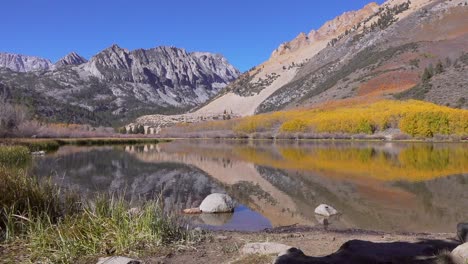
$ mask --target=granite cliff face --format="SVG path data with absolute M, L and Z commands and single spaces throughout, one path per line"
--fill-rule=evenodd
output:
M 229 64 L 225 58 L 220 55 L 205 53 L 189 53 L 183 49 L 179 49 L 174 47 L 159 47 L 147 50 L 141 49 L 131 51 L 121 48 L 116 44 L 95 56 L 84 66 L 84 70 L 90 72 L 95 76 L 103 80 L 110 81 L 121 81 L 148 85 L 154 88 L 170 104 L 176 106 L 193 106 L 209 99 L 239 75 L 239 71 Z
M 31 56 L 27 56 L 18 54 L 6 53 L 0 52 L 0 68 L 7 68 L 17 72 L 25 72 L 34 71 L 49 70 L 53 68 L 53 64 L 49 60 L 37 57 Z
M 240 72 L 221 55 L 201 52 L 187 52 L 186 50 L 173 47 L 160 47 L 149 49 L 128 50 L 114 45 L 97 54 L 88 61 L 74 52 L 61 59 L 54 65 L 47 60 L 12 54 L 0 54 L 0 82 L 8 94 L 17 99 L 26 97 L 31 99 L 30 105 L 39 116 L 55 121 L 63 122 L 102 124 L 121 123 L 143 114 L 156 113 L 164 114 L 181 113 L 210 99 L 229 83 L 239 76 Z

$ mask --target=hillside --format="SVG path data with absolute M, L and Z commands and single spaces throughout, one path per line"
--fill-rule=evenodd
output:
M 439 104 L 467 108 L 466 99 L 459 99 L 467 92 L 466 57 L 468 50 L 468 4 L 466 0 L 443 1 L 439 0 L 389 0 L 382 4 L 370 3 L 360 10 L 348 12 L 326 23 L 318 30 L 299 34 L 297 38 L 283 44 L 273 52 L 269 60 L 253 68 L 223 90 L 218 96 L 194 112 L 198 114 L 212 114 L 232 111 L 233 115 L 246 116 L 261 113 L 299 107 L 311 107 L 333 102 L 347 101 L 354 102 L 373 102 L 381 99 L 404 98 L 422 99 Z M 439 63 L 443 69 L 427 81 L 421 80 L 426 69 L 434 69 Z
M 9 101 L 24 105 L 38 118 L 55 122 L 78 123 L 87 123 L 99 125 L 120 124 L 146 113 L 180 113 L 199 105 L 210 99 L 230 82 L 237 78 L 240 73 L 221 55 L 202 52 L 187 52 L 186 50 L 173 47 L 160 47 L 148 49 L 129 50 L 113 45 L 92 57 L 89 61 L 74 52 L 69 54 L 54 64 L 44 59 L 14 54 L 0 53 L 0 96 L 7 97 Z

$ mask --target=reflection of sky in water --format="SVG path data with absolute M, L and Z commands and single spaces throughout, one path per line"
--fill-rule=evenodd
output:
M 203 214 L 196 217 L 200 218 L 202 222 L 205 217 L 211 218 L 210 220 L 214 222 L 215 225 L 211 225 L 207 223 L 200 225 L 200 227 L 212 230 L 225 230 L 232 231 L 236 230 L 251 231 L 259 231 L 263 230 L 267 228 L 271 228 L 272 226 L 269 220 L 257 212 L 256 212 L 245 206 L 242 205 L 235 208 L 234 214 Z M 219 219 L 219 223 L 224 223 L 221 225 L 216 225 L 217 219 Z

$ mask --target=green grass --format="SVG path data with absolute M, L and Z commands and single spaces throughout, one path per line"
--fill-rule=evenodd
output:
M 81 213 L 74 216 L 66 217 L 58 223 L 54 224 L 46 218 L 39 218 L 33 221 L 28 232 L 28 238 L 32 261 L 48 261 L 64 263 L 73 263 L 78 257 L 86 255 L 102 255 L 112 251 L 117 255 L 126 255 L 137 256 L 142 252 L 157 247 L 165 246 L 176 243 L 184 243 L 197 239 L 195 234 L 177 225 L 177 221 L 165 215 L 157 201 L 150 201 L 141 206 L 138 213 L 129 213 L 130 206 L 125 200 L 102 197 L 96 200 L 90 205 L 86 205 Z
M 130 144 L 155 144 L 157 143 L 164 142 L 164 140 L 151 138 L 93 138 L 89 139 L 58 139 L 56 140 L 59 144 L 64 145 L 109 145 Z
M 31 160 L 31 157 L 28 148 L 21 146 L 1 146 L 0 144 L 0 165 L 9 166 L 19 166 L 23 165 L 27 163 Z
M 47 216 L 50 220 L 55 221 L 67 214 L 77 212 L 80 205 L 78 197 L 71 194 L 62 194 L 54 184 L 49 181 L 40 181 L 38 178 L 29 176 L 26 170 L 19 168 L 13 168 L 0 166 L 0 241 L 4 240 L 11 241 L 26 232 L 28 228 L 27 222 L 23 222 L 22 218 L 35 219 L 39 216 Z
M 58 141 L 54 140 L 41 140 L 35 141 L 31 140 L 33 141 L 20 141 L 19 144 L 25 146 L 32 152 L 41 151 L 52 152 L 58 150 L 61 144 Z
M 0 242 L 6 253 L 5 259 L 16 260 L 20 259 L 35 263 L 76 263 L 85 258 L 96 256 L 104 256 L 108 254 L 135 256 L 164 247 L 190 243 L 202 239 L 201 235 L 181 226 L 179 220 L 164 213 L 162 206 L 157 200 L 142 202 L 136 213 L 131 211 L 131 204 L 121 198 L 102 196 L 91 198 L 84 203 L 79 196 L 66 190 L 62 190 L 50 181 L 45 181 L 32 176 L 26 170 L 0 167 Z

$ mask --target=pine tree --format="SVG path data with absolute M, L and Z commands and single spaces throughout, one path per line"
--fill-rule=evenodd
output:
M 440 59 L 436 65 L 435 70 L 435 74 L 439 74 L 443 72 L 443 65 L 441 61 L 440 62 Z
M 452 62 L 449 56 L 448 58 L 447 56 L 446 61 L 446 67 L 450 67 L 452 64 Z
M 429 81 L 432 77 L 432 74 L 430 69 L 429 68 L 425 68 L 424 72 L 423 73 L 422 78 L 421 78 L 424 83 Z

